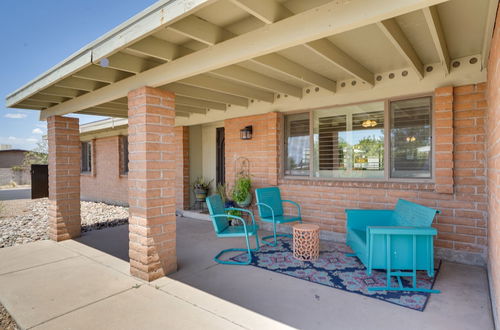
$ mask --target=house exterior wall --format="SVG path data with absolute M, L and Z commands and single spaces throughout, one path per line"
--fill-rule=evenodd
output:
M 26 151 L 22 150 L 4 150 L 0 151 L 0 168 L 10 168 L 14 166 L 18 166 L 22 164 L 24 160 Z
M 487 208 L 485 142 L 486 83 L 465 86 L 437 88 L 434 96 L 436 176 L 433 183 L 372 182 L 366 181 L 338 181 L 282 177 L 279 171 L 282 154 L 281 117 L 277 112 L 225 120 L 226 138 L 226 177 L 230 187 L 234 180 L 234 161 L 239 157 L 245 157 L 249 159 L 254 188 L 278 184 L 285 198 L 301 203 L 304 221 L 319 224 L 322 230 L 333 238 L 342 239 L 345 232 L 345 208 L 392 208 L 399 197 L 439 209 L 442 213 L 437 218 L 434 225 L 440 232 L 435 242 L 438 255 L 446 259 L 473 264 L 484 265 L 486 260 L 487 239 L 486 234 Z M 239 130 L 248 125 L 253 125 L 253 139 L 244 141 L 239 139 Z
M 92 154 L 93 164 L 92 173 L 81 173 L 81 198 L 84 200 L 104 202 L 113 204 L 124 205 L 128 205 L 128 190 L 127 175 L 120 174 L 120 136 L 114 136 L 110 137 L 98 138 L 93 140 L 93 147 Z
M 500 313 L 500 183 L 500 77 L 500 29 L 498 17 L 500 16 L 500 8 L 497 17 L 497 23 L 491 43 L 492 46 L 489 58 L 488 69 L 488 106 L 487 129 L 488 189 L 488 209 L 489 213 L 488 226 L 488 260 L 489 276 L 494 315 L 497 326 Z

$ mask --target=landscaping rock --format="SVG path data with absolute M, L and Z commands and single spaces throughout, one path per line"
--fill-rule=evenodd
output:
M 48 198 L 35 200 L 9 201 L 3 201 L 0 216 L 0 248 L 5 247 L 23 244 L 39 240 L 48 239 Z M 128 223 L 128 208 L 119 206 L 109 205 L 104 203 L 86 202 L 81 201 L 82 232 L 101 229 Z

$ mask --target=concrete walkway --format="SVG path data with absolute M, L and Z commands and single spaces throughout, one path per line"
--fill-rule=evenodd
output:
M 51 329 L 225 329 L 239 328 L 260 329 L 277 329 L 289 326 L 305 329 L 399 329 L 404 325 L 404 329 L 493 329 L 486 275 L 482 268 L 444 262 L 435 286 L 444 293 L 432 295 L 425 311 L 419 312 L 377 300 L 323 286 L 249 266 L 228 266 L 214 263 L 211 258 L 222 248 L 240 246 L 240 240 L 215 239 L 210 222 L 185 219 L 178 219 L 178 248 L 179 272 L 151 283 L 146 283 L 128 276 L 128 227 L 124 226 L 86 233 L 79 239 L 59 243 L 44 241 L 8 248 L 0 249 L 0 301 L 22 328 Z

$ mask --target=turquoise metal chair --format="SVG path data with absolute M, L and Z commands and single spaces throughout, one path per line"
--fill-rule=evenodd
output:
M 358 257 L 367 269 L 367 274 L 371 275 L 373 269 L 385 269 L 387 273 L 387 285 L 382 287 L 371 287 L 367 290 L 374 291 L 384 290 L 389 291 L 412 291 L 438 293 L 441 291 L 417 287 L 417 270 L 425 270 L 430 277 L 434 277 L 434 260 L 433 237 L 437 234 L 437 230 L 431 227 L 434 217 L 440 211 L 401 199 L 400 199 L 393 210 L 346 210 L 347 216 L 347 226 L 346 243 L 355 252 L 349 255 Z M 403 287 L 401 279 L 402 276 L 412 278 L 412 287 Z M 391 287 L 391 276 L 396 276 L 399 287 Z
M 279 187 L 268 187 L 264 188 L 259 188 L 255 190 L 259 214 L 261 221 L 271 223 L 273 224 L 273 235 L 264 237 L 262 237 L 262 242 L 272 246 L 277 246 L 277 237 L 292 237 L 292 235 L 286 234 L 277 234 L 277 224 L 289 223 L 298 221 L 298 222 L 302 223 L 301 213 L 301 209 L 299 204 L 293 201 L 287 200 L 282 200 Z M 297 215 L 284 215 L 283 203 L 286 203 L 294 204 L 297 208 Z M 270 238 L 274 238 L 273 243 L 265 241 Z
M 206 201 L 209 212 L 214 228 L 217 237 L 223 238 L 226 237 L 245 237 L 247 247 L 246 249 L 236 248 L 226 249 L 221 251 L 214 257 L 214 261 L 221 264 L 246 265 L 250 264 L 252 260 L 252 251 L 256 251 L 260 248 L 258 236 L 258 225 L 256 225 L 253 213 L 249 210 L 237 208 L 225 208 L 220 195 L 214 195 L 206 198 Z M 220 257 L 227 252 L 234 252 L 237 251 L 244 251 L 248 253 L 248 258 L 246 262 L 239 262 L 227 260 L 221 260 Z M 233 210 L 248 213 L 251 217 L 252 221 L 251 225 L 246 224 L 245 220 L 238 216 L 227 214 L 229 210 Z M 229 222 L 228 219 L 235 219 L 240 221 L 243 224 L 239 226 L 229 226 Z M 249 236 L 255 236 L 256 244 L 256 248 L 251 250 Z

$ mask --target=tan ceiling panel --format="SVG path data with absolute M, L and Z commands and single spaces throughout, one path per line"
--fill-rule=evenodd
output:
M 374 24 L 363 27 L 327 38 L 371 72 L 376 73 L 407 67 L 408 65 L 404 59 L 395 48 L 379 28 Z
M 417 11 L 397 17 L 396 21 L 410 42 L 423 63 L 434 63 L 439 62 L 439 58 L 433 43 L 431 35 L 423 13 L 422 11 Z
M 196 15 L 201 18 L 216 25 L 223 27 L 230 25 L 243 19 L 249 15 L 248 13 L 238 7 L 228 0 L 220 0 L 198 11 Z
M 488 0 L 454 0 L 438 5 L 438 10 L 447 44 L 451 59 L 477 54 L 482 51 L 482 45 L 488 6 Z

